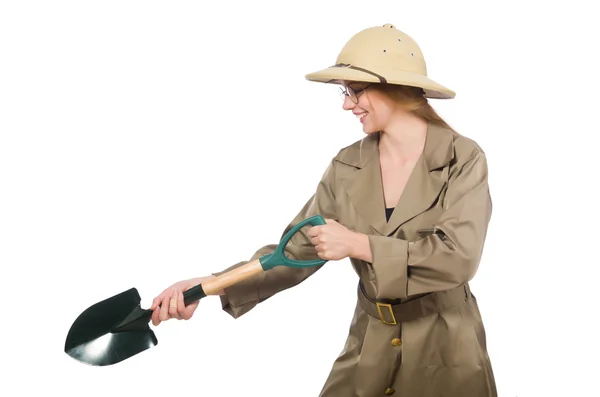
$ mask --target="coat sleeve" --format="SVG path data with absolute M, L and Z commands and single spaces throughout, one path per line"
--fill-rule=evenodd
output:
M 236 319 L 251 310 L 259 303 L 264 301 L 277 293 L 294 286 L 302 282 L 322 267 L 322 265 L 306 268 L 294 268 L 282 266 L 278 266 L 242 281 L 225 289 L 225 295 L 220 295 L 222 309 Z M 281 237 L 302 220 L 315 215 L 320 215 L 327 219 L 337 219 L 333 186 L 334 180 L 334 162 L 332 161 L 327 168 L 322 177 L 315 192 L 284 230 Z M 290 240 L 284 249 L 287 257 L 298 260 L 307 260 L 320 259 L 306 232 L 309 225 L 296 233 Z M 262 247 L 255 252 L 249 260 L 240 262 L 222 271 L 213 274 L 217 276 L 276 250 L 277 244 L 270 244 Z
M 372 255 L 371 267 L 375 276 L 379 298 L 407 298 L 414 295 L 449 289 L 465 284 L 473 278 L 478 268 L 492 211 L 492 204 L 488 186 L 488 173 L 486 156 L 482 151 L 479 151 L 449 179 L 442 214 L 434 226 L 424 237 L 415 241 L 410 241 L 384 236 L 369 236 L 369 242 Z

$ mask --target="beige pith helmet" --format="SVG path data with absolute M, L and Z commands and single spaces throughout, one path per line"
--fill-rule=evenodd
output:
M 455 97 L 455 92 L 430 79 L 427 75 L 426 62 L 419 46 L 411 37 L 397 29 L 393 24 L 386 24 L 382 26 L 367 28 L 354 35 L 344 46 L 338 56 L 335 65 L 319 71 L 306 75 L 307 80 L 326 83 L 339 83 L 343 80 L 351 81 L 395 84 L 419 87 L 423 89 L 427 98 L 448 99 Z

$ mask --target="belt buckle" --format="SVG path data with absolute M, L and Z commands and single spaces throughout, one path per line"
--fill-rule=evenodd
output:
M 393 312 L 391 304 L 386 303 L 376 302 L 377 309 L 382 323 L 388 325 L 397 325 L 397 322 Z M 387 308 L 389 312 L 392 319 L 392 321 L 386 321 L 383 316 L 382 307 L 383 307 Z

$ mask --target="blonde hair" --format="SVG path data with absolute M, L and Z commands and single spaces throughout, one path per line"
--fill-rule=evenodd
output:
M 402 108 L 423 120 L 454 131 L 454 130 L 433 108 L 429 103 L 428 99 L 424 95 L 424 91 L 422 88 L 403 85 L 383 84 L 375 84 L 374 87 L 382 92 L 392 99 L 399 103 Z

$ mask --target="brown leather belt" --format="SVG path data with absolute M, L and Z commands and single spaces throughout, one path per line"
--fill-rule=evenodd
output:
M 359 282 L 358 295 L 360 306 L 370 315 L 381 320 L 383 324 L 395 325 L 401 322 L 419 319 L 458 305 L 471 298 L 472 295 L 468 284 L 457 287 L 450 290 L 434 292 L 407 302 L 400 303 L 377 301 L 367 295 L 362 282 Z

